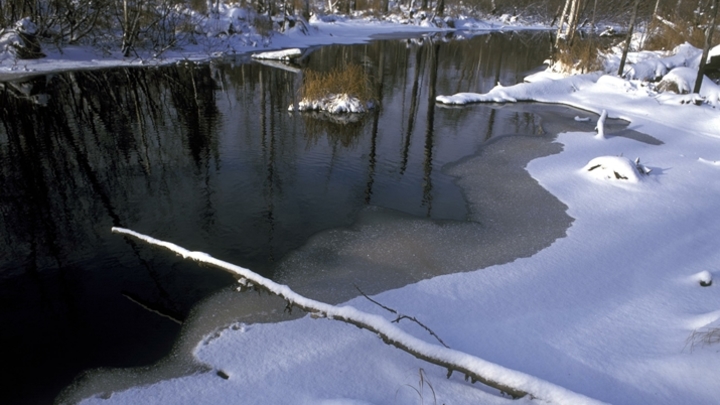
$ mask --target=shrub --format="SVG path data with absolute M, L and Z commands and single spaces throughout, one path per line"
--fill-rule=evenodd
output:
M 585 73 L 602 69 L 602 65 L 599 56 L 600 50 L 606 47 L 607 41 L 599 37 L 594 36 L 584 39 L 577 38 L 570 46 L 562 42 L 557 50 L 555 51 L 553 63 L 553 70 L 565 73 Z
M 299 91 L 301 99 L 318 100 L 326 97 L 332 94 L 345 94 L 357 98 L 364 103 L 372 100 L 373 98 L 371 82 L 369 76 L 365 71 L 361 65 L 351 64 L 336 68 L 328 72 L 321 72 L 310 70 L 304 72 L 304 78 L 303 83 Z
M 720 328 L 715 327 L 713 328 L 708 328 L 701 330 L 694 330 L 691 334 L 686 341 L 686 347 L 689 347 L 692 352 L 696 346 L 707 346 L 716 344 L 720 343 Z
M 644 44 L 645 49 L 660 50 L 672 50 L 677 46 L 686 42 L 698 48 L 702 48 L 705 38 L 704 31 L 686 20 L 676 19 L 674 23 L 666 20 L 656 21 L 652 24 L 649 35 Z

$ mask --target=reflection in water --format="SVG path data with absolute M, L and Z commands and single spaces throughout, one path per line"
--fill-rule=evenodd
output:
M 0 324 L 14 326 L 0 330 L 0 345 L 13 348 L 0 377 L 11 389 L 0 393 L 2 403 L 46 403 L 80 371 L 95 367 L 129 367 L 152 363 L 169 352 L 181 326 L 197 302 L 232 284 L 232 278 L 219 270 L 204 268 L 109 233 L 111 225 L 125 226 L 254 269 L 267 276 L 291 282 L 305 278 L 290 267 L 287 254 L 328 229 L 349 226 L 381 207 L 398 211 L 420 227 L 435 227 L 421 219 L 484 222 L 469 210 L 460 188 L 440 168 L 476 151 L 488 139 L 504 133 L 538 134 L 541 120 L 530 112 L 481 106 L 455 110 L 434 105 L 434 96 L 463 90 L 484 91 L 496 82 L 511 83 L 545 59 L 539 45 L 548 40 L 541 35 L 519 36 L 490 35 L 466 41 L 384 41 L 360 46 L 320 48 L 304 62 L 314 70 L 327 70 L 341 63 L 361 63 L 374 74 L 380 108 L 351 124 L 340 124 L 310 115 L 287 112 L 300 79 L 295 72 L 246 63 L 181 64 L 162 68 L 132 69 L 128 68 L 48 75 L 20 83 L 2 83 L 0 90 L 0 235 Z M 397 222 L 393 215 L 369 216 L 384 229 Z M 350 239 L 345 246 L 355 254 L 366 245 Z M 346 284 L 337 274 L 326 277 L 320 284 Z M 398 248 L 420 252 L 411 240 Z

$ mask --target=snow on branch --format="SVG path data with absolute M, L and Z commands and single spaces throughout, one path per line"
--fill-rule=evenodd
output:
M 605 139 L 604 129 L 604 125 L 608 114 L 607 110 L 603 109 L 601 114 L 598 120 L 595 128 L 597 131 L 596 139 Z
M 478 381 L 516 398 L 528 395 L 555 404 L 590 405 L 603 403 L 529 375 L 497 365 L 466 353 L 429 343 L 410 335 L 385 318 L 360 311 L 350 306 L 336 306 L 310 299 L 296 293 L 287 286 L 276 283 L 245 268 L 214 258 L 206 253 L 190 251 L 180 246 L 123 228 L 113 227 L 112 232 L 131 236 L 153 245 L 164 247 L 186 258 L 218 267 L 238 275 L 240 284 L 265 290 L 286 300 L 289 308 L 297 307 L 317 318 L 325 318 L 342 321 L 374 333 L 386 343 L 406 352 L 420 359 L 447 369 L 448 377 L 454 372 L 458 372 L 474 382 Z

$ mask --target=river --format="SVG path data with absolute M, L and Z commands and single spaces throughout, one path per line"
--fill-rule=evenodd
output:
M 592 124 L 573 121 L 573 116 L 582 113 L 568 108 L 522 104 L 509 106 L 489 105 L 449 108 L 434 104 L 435 95 L 490 90 L 496 83 L 513 84 L 540 67 L 550 48 L 549 33 L 482 34 L 471 38 L 445 37 L 380 40 L 364 45 L 322 47 L 311 51 L 298 65 L 281 67 L 253 62 L 246 56 L 206 63 L 181 62 L 172 66 L 67 72 L 0 83 L 0 236 L 0 346 L 3 350 L 1 403 L 51 403 L 57 394 L 87 369 L 147 366 L 158 361 L 195 338 L 233 320 L 272 321 L 283 320 L 283 307 L 235 293 L 233 277 L 219 270 L 197 265 L 110 232 L 112 225 L 130 228 L 252 269 L 318 299 L 336 303 L 358 295 L 355 285 L 370 294 L 448 272 L 469 271 L 531 255 L 563 236 L 572 222 L 562 205 L 528 176 L 523 167 L 532 159 L 562 150 L 552 139 L 561 129 L 592 130 Z M 343 123 L 321 115 L 289 112 L 306 69 L 327 70 L 349 63 L 362 65 L 370 75 L 380 107 Z

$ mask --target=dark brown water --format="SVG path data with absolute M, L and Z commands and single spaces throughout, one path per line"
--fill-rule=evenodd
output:
M 99 367 L 130 367 L 151 364 L 168 354 L 191 310 L 203 300 L 233 284 L 233 278 L 219 270 L 202 267 L 111 233 L 111 226 L 123 226 L 244 266 L 282 281 L 335 279 L 304 275 L 302 266 L 287 265 L 326 241 L 333 230 L 406 221 L 423 225 L 492 223 L 492 211 L 470 207 L 464 189 L 442 168 L 478 151 L 499 135 L 518 134 L 543 142 L 524 141 L 519 150 L 537 149 L 538 154 L 554 152 L 542 128 L 543 117 L 531 109 L 490 106 L 445 109 L 434 104 L 434 96 L 462 91 L 487 91 L 498 82 L 508 85 L 517 82 L 546 58 L 547 34 L 500 35 L 492 34 L 461 41 L 387 40 L 366 45 L 319 48 L 297 68 L 329 69 L 347 62 L 362 64 L 372 76 L 381 107 L 349 124 L 286 111 L 294 101 L 301 76 L 295 72 L 241 60 L 205 64 L 181 64 L 159 68 L 105 70 L 57 74 L 1 84 L 0 97 L 0 317 L 1 403 L 48 403 L 83 370 Z M 531 250 L 545 246 L 561 235 L 548 233 Z M 491 197 L 493 204 L 506 204 L 498 198 L 518 199 L 512 192 Z M 296 251 L 315 235 L 310 250 Z M 390 217 L 366 215 L 371 211 L 393 213 Z M 344 240 L 343 246 L 362 247 L 358 241 Z M 464 267 L 479 265 L 471 259 Z M 443 273 L 430 271 L 420 277 Z

